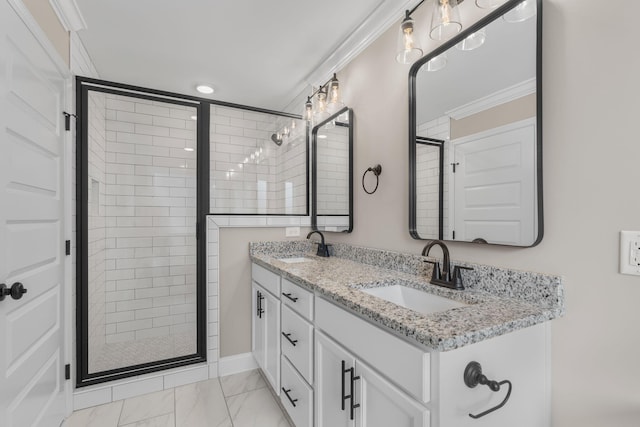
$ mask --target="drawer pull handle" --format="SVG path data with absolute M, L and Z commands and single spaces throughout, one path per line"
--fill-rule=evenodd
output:
M 295 347 L 298 340 L 293 340 L 289 337 L 293 334 L 289 333 L 282 332 L 282 335 Z
M 464 373 L 464 383 L 470 388 L 475 388 L 478 384 L 482 385 L 486 385 L 494 392 L 499 391 L 501 385 L 508 384 L 508 389 L 507 394 L 502 402 L 496 406 L 476 415 L 472 414 L 468 414 L 471 418 L 476 419 L 480 418 L 503 407 L 509 399 L 512 391 L 512 383 L 508 380 L 504 380 L 500 382 L 488 379 L 482 372 L 482 368 L 479 362 L 471 361 L 466 367 Z
M 292 399 L 289 394 L 290 391 L 291 393 L 291 389 L 288 389 L 288 390 L 283 387 L 282 386 L 282 390 L 294 408 L 297 405 L 294 403 L 298 401 L 298 399 Z
M 297 297 L 293 297 L 291 293 L 284 293 L 284 292 L 281 294 L 293 302 L 297 302 L 299 298 Z

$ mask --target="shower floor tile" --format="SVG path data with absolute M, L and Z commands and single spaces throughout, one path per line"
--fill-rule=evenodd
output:
M 74 412 L 64 423 L 62 427 L 233 427 L 257 426 L 262 427 L 292 427 L 258 370 L 247 372 L 190 384 L 85 409 Z

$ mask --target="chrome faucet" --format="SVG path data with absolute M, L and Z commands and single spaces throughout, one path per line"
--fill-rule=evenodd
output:
M 460 270 L 464 269 L 469 270 L 473 269 L 469 267 L 455 266 L 451 274 L 451 267 L 449 250 L 443 241 L 439 240 L 431 240 L 423 249 L 422 256 L 428 256 L 432 247 L 436 246 L 440 246 L 443 252 L 442 269 L 441 273 L 438 261 L 424 261 L 434 265 L 430 283 L 436 285 L 458 290 L 463 290 L 462 278 Z
M 321 240 L 321 242 L 315 242 L 318 244 L 317 253 L 316 255 L 322 257 L 328 257 L 330 256 L 329 252 L 329 248 L 330 244 L 325 244 L 325 240 L 324 236 L 320 231 L 316 230 L 311 232 L 305 237 L 309 240 L 310 236 L 316 233 L 320 236 Z

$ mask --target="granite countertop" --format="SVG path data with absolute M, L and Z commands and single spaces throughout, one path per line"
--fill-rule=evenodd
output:
M 485 290 L 469 289 L 458 291 L 429 284 L 428 274 L 414 274 L 339 257 L 322 258 L 308 253 L 289 253 L 278 251 L 271 253 L 262 246 L 261 250 L 251 250 L 252 261 L 280 274 L 293 282 L 319 294 L 325 298 L 398 335 L 430 350 L 448 351 L 560 317 L 564 312 L 561 283 L 554 291 L 560 296 L 551 303 L 547 299 L 535 300 L 499 295 Z M 398 283 L 468 304 L 464 306 L 430 314 L 423 314 L 403 307 L 366 293 L 362 289 Z M 296 263 L 282 262 L 281 258 L 304 256 L 309 261 Z

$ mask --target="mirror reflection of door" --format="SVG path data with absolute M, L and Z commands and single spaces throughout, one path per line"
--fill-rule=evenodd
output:
M 542 238 L 541 195 L 541 141 L 540 128 L 541 96 L 538 86 L 540 79 L 540 40 L 541 18 L 535 14 L 518 21 L 507 19 L 508 11 L 504 16 L 493 14 L 483 20 L 484 42 L 470 49 L 459 41 L 472 34 L 463 34 L 445 45 L 436 57 L 445 59 L 443 67 L 437 69 L 429 65 L 434 55 L 430 54 L 413 66 L 410 75 L 410 97 L 412 105 L 410 120 L 411 145 L 410 150 L 410 232 L 415 239 L 438 239 L 520 246 L 533 246 Z M 424 144 L 425 139 L 442 141 L 443 153 Z M 444 165 L 440 175 L 436 166 L 439 161 Z M 519 2 L 512 0 L 506 6 L 517 7 Z
M 452 175 L 452 199 L 453 207 L 449 210 L 454 215 L 450 222 L 454 224 L 454 233 L 451 237 L 456 240 L 470 241 L 481 239 L 500 244 L 523 246 L 534 240 L 537 233 L 535 203 L 536 197 L 534 175 L 536 161 L 535 140 L 535 120 L 530 119 L 451 141 L 454 153 L 453 160 L 457 168 Z

